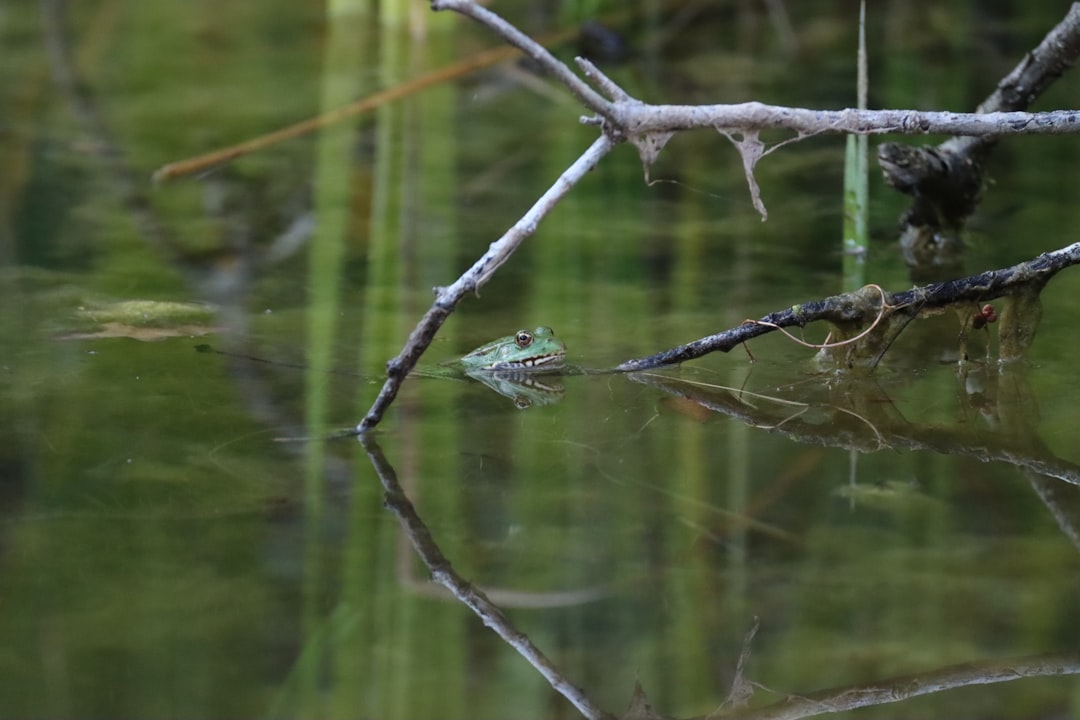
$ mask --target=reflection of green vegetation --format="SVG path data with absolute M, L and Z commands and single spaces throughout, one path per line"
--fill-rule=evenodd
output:
M 186 302 L 143 300 L 125 300 L 92 307 L 80 307 L 76 312 L 77 317 L 97 324 L 118 323 L 135 327 L 167 327 L 185 324 L 206 323 L 212 321 L 215 309 L 204 304 Z
M 312 430 L 354 420 L 378 388 L 311 375 L 260 389 L 227 380 L 216 360 L 190 352 L 190 343 L 36 342 L 37 320 L 71 316 L 72 301 L 43 310 L 39 289 L 3 285 L 0 458 L 5 480 L 0 699 L 9 715 L 260 716 L 279 697 L 283 715 L 409 717 L 529 717 L 561 712 L 540 680 L 458 605 L 420 595 L 403 578 L 422 577 L 381 503 L 381 490 L 347 443 L 312 446 L 307 498 L 299 498 L 297 447 L 269 443 L 278 418 L 265 410 L 307 406 Z M 927 477 L 922 489 L 861 484 L 855 510 L 884 507 L 887 528 L 850 527 L 866 520 L 830 494 L 847 454 L 799 446 L 759 429 L 656 401 L 655 392 L 617 378 L 574 377 L 561 405 L 519 411 L 473 384 L 409 384 L 379 432 L 446 553 L 478 582 L 524 592 L 610 586 L 614 595 L 591 606 L 511 612 L 564 669 L 617 710 L 639 676 L 659 708 L 681 716 L 708 711 L 752 614 L 761 615 L 763 631 L 753 656 L 755 677 L 785 692 L 897 670 L 1076 639 L 1068 577 L 1075 560 L 1037 503 L 1002 497 L 1013 478 L 1003 469 L 958 469 L 925 453 L 865 457 L 885 477 Z M 835 278 L 839 143 L 827 138 L 770 156 L 760 177 L 773 214 L 764 226 L 746 202 L 742 173 L 713 133 L 676 140 L 653 174 L 680 181 L 645 187 L 633 153 L 613 154 L 440 335 L 440 356 L 456 355 L 497 330 L 551 321 L 586 364 L 599 366 L 686 340 L 821 293 Z M 384 113 L 375 132 L 342 129 L 320 147 L 317 200 L 323 231 L 345 244 L 306 264 L 260 269 L 245 297 L 257 338 L 268 344 L 303 346 L 296 307 L 305 307 L 312 359 L 324 369 L 360 354 L 363 371 L 375 370 L 394 352 L 438 285 L 485 247 L 588 140 L 591 129 L 562 126 L 574 116 L 499 78 L 446 86 Z M 199 6 L 123 3 L 123 23 L 80 23 L 86 66 L 137 170 L 248 136 L 315 110 L 322 7 L 278 2 Z M 850 89 L 850 47 L 813 46 L 800 73 L 769 50 L 769 35 L 731 24 L 685 28 L 673 63 L 657 55 L 656 69 L 687 81 L 699 96 L 838 104 L 806 75 Z M 137 237 L 84 156 L 74 156 L 87 176 L 65 175 L 78 206 L 50 218 L 48 240 L 82 263 L 71 284 L 119 297 L 184 297 L 178 273 Z M 422 42 L 387 36 L 361 46 L 386 51 L 384 61 L 355 60 L 345 85 L 379 67 L 387 83 L 456 56 L 479 36 L 445 13 L 450 33 Z M 1024 148 L 1043 155 L 1030 194 L 1039 211 L 1009 214 L 1002 235 L 1056 242 L 1063 215 L 1037 203 L 1064 191 L 1075 160 L 1048 141 Z M 909 416 L 955 422 L 953 376 L 926 363 L 928 378 L 888 373 L 876 404 L 896 400 Z M 153 202 L 186 243 L 222 247 L 222 223 L 202 211 L 203 185 L 192 180 L 155 193 Z M 732 386 L 760 383 L 764 365 L 783 360 L 783 383 L 805 379 L 782 339 L 755 344 L 756 367 L 736 355 L 704 359 Z M 238 185 L 269 182 L 275 199 L 297 178 L 289 159 L 315 147 L 302 141 L 244 161 Z M 87 311 L 86 321 L 177 323 L 208 308 L 133 301 Z M 45 81 L 43 59 L 22 48 L 4 71 L 24 93 L 14 131 L 21 132 Z M 68 122 L 54 115 L 35 132 L 37 182 L 54 188 L 52 157 L 68 148 Z M 1060 401 L 1043 406 L 1066 453 L 1074 450 L 1075 406 Z M 778 526 L 807 542 L 790 544 L 725 519 L 736 511 Z M 1073 362 L 1076 334 L 1046 333 L 1033 350 Z M 1073 398 L 1074 373 L 1033 375 L 1041 396 Z M 1076 313 L 1065 286 L 1045 311 L 1069 328 Z M 892 47 L 884 63 L 936 61 L 936 51 Z M 9 13 L 37 44 L 33 5 L 15 3 Z M 851 25 L 822 15 L 814 20 L 817 43 Z M 911 103 L 896 103 L 896 85 L 878 86 L 887 104 L 916 104 L 928 82 L 920 71 Z M 14 172 L 0 180 L 5 209 L 22 201 Z M 694 51 L 712 52 L 743 72 L 719 73 Z M 988 266 L 1018 250 L 978 246 Z M 874 270 L 896 285 L 907 278 L 888 262 Z M 259 424 L 236 398 L 247 393 L 258 402 Z M 970 92 L 944 75 L 938 92 Z M 945 23 L 957 36 L 971 31 L 967 23 Z
M 234 691 L 264 646 L 263 623 L 272 616 L 289 625 L 259 565 L 269 499 L 279 491 L 278 456 L 257 434 L 259 453 L 235 439 L 254 428 L 242 412 L 206 402 L 215 394 L 230 396 L 223 377 L 201 371 L 193 382 L 192 352 L 167 343 L 155 344 L 96 345 L 97 356 L 73 343 L 46 343 L 61 351 L 42 354 L 36 343 L 6 357 L 22 389 L 17 415 L 7 415 L 1 429 L 5 450 L 0 456 L 7 469 L 18 457 L 25 464 L 17 475 L 10 475 L 4 512 L 4 542 L 20 550 L 5 560 L 5 572 L 25 581 L 5 585 L 0 633 L 10 651 L 0 655 L 0 696 L 7 711 L 22 716 L 149 715 L 249 715 L 258 690 Z M 56 662 L 40 662 L 27 648 L 48 645 Z M 230 438 L 233 442 L 214 449 L 205 437 Z M 139 377 L 138 393 L 128 382 Z

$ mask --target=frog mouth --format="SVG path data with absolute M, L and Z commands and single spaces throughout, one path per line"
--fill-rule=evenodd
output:
M 515 370 L 539 368 L 556 367 L 561 366 L 565 357 L 565 352 L 537 356 L 518 361 L 505 361 L 492 366 L 491 370 Z

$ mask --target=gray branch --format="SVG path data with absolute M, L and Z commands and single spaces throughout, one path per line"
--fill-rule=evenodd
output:
M 463 298 L 468 294 L 477 292 L 508 259 L 525 239 L 535 233 L 539 223 L 557 204 L 614 146 L 608 135 L 601 135 L 555 182 L 533 206 L 463 274 L 451 286 L 435 288 L 436 299 L 412 332 L 406 344 L 398 355 L 387 363 L 387 379 L 372 406 L 354 431 L 361 435 L 375 427 L 396 396 L 402 383 L 434 338 L 435 334 Z
M 975 113 L 933 112 L 909 110 L 817 110 L 768 105 L 758 102 L 693 106 L 677 105 L 649 105 L 632 100 L 613 103 L 612 120 L 629 135 L 704 128 L 732 131 L 784 129 L 806 136 L 827 133 L 876 134 L 934 134 L 983 136 L 1080 133 L 1080 110 L 1063 110 L 1038 113 L 1016 112 Z
M 525 53 L 546 71 L 559 80 L 587 107 L 607 121 L 609 131 L 622 139 L 653 133 L 710 128 L 735 132 L 768 129 L 784 129 L 806 136 L 825 133 L 881 134 L 939 134 L 969 136 L 991 136 L 1025 134 L 1080 134 L 1080 110 L 1065 110 L 1040 113 L 1010 112 L 965 113 L 904 110 L 817 110 L 767 105 L 759 102 L 692 106 L 680 105 L 652 105 L 634 99 L 591 65 L 586 66 L 585 77 L 599 88 L 608 100 L 593 90 L 566 65 L 541 46 L 493 12 L 470 0 L 432 0 L 433 10 L 454 10 L 482 24 Z M 1074 3 L 1062 24 L 1080 24 L 1080 3 Z
M 600 125 L 615 142 L 629 142 L 636 147 L 647 170 L 673 133 L 693 129 L 714 129 L 732 141 L 741 155 L 752 201 L 764 220 L 767 215 L 753 171 L 758 160 L 781 145 L 819 134 L 937 134 L 988 139 L 1011 135 L 1080 133 L 1080 110 L 1063 110 L 1040 113 L 1016 112 L 959 113 L 906 110 L 818 110 L 768 105 L 758 102 L 693 106 L 681 105 L 650 105 L 634 98 L 582 57 L 575 59 L 582 71 L 584 80 L 547 50 L 493 12 L 470 0 L 431 0 L 433 10 L 454 10 L 484 25 L 512 45 L 522 50 L 539 66 L 561 82 L 595 116 L 582 118 L 585 123 Z M 1063 44 L 1080 23 L 1080 3 L 1074 3 L 1052 38 Z M 790 131 L 795 136 L 766 147 L 757 134 L 767 129 Z M 1011 93 L 1024 92 L 1024 88 L 1009 87 Z M 586 81 L 591 82 L 600 92 L 593 90 Z M 982 110 L 994 109 L 990 104 Z

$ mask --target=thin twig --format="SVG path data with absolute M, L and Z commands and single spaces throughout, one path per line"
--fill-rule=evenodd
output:
M 156 170 L 151 177 L 155 183 L 161 183 L 208 170 L 279 143 L 305 135 L 338 123 L 346 119 L 372 111 L 384 105 L 409 96 L 429 87 L 461 76 L 515 56 L 518 50 L 507 47 L 499 47 L 484 51 L 458 62 L 408 81 L 374 93 L 348 105 L 237 144 L 167 164 Z
M 566 65 L 554 57 L 548 50 L 495 13 L 470 0 L 433 0 L 431 6 L 433 10 L 454 10 L 486 26 L 512 45 L 516 47 L 563 83 L 572 94 L 585 106 L 604 117 L 609 117 L 611 113 L 611 104 L 586 84 Z

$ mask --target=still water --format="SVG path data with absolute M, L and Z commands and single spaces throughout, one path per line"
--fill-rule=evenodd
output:
M 220 717 L 525 718 L 581 716 L 532 666 L 430 576 L 380 482 L 397 483 L 459 577 L 479 588 L 593 706 L 621 716 L 639 682 L 656 712 L 681 718 L 803 702 L 789 717 L 840 710 L 855 696 L 873 699 L 940 685 L 965 687 L 851 712 L 850 717 L 1072 717 L 1080 714 L 1080 388 L 1077 372 L 1080 279 L 1067 269 L 1045 289 L 1042 327 L 1026 362 L 1000 367 L 993 360 L 956 364 L 956 317 L 909 328 L 868 378 L 818 368 L 811 351 L 775 334 L 678 368 L 634 375 L 575 374 L 504 394 L 464 377 L 411 377 L 365 449 L 354 439 L 323 439 L 360 421 L 380 389 L 382 370 L 431 302 L 431 287 L 450 284 L 595 138 L 560 88 L 507 61 L 190 178 L 154 186 L 148 178 L 161 165 L 255 137 L 435 70 L 497 43 L 463 18 L 411 8 L 328 10 L 311 3 L 221 3 L 23 4 L 0 9 L 0 399 L 0 715 L 16 717 Z M 701 133 L 675 138 L 645 183 L 633 149 L 620 147 L 577 187 L 503 269 L 449 320 L 421 362 L 434 365 L 519 328 L 553 325 L 577 367 L 606 368 L 840 290 L 842 139 L 816 138 L 768 156 L 757 172 L 770 218 L 763 224 L 750 203 L 736 153 L 718 135 Z M 854 103 L 855 18 L 848 3 L 710 3 L 642 4 L 610 21 L 633 52 L 611 54 L 611 74 L 634 94 L 662 102 L 748 101 L 837 109 Z M 872 106 L 969 110 L 1059 18 L 1040 7 L 998 17 L 971 4 L 894 3 L 869 11 Z M 1077 240 L 1075 138 L 1010 139 L 993 158 L 991 185 L 968 238 L 968 271 L 1007 266 Z M 868 281 L 896 291 L 911 286 L 892 230 L 906 203 L 873 178 Z M 558 37 L 588 17 L 572 4 L 524 3 L 510 16 L 532 35 Z M 1077 80 L 1066 76 L 1038 109 L 1075 107 Z M 566 59 L 574 42 L 552 45 Z

